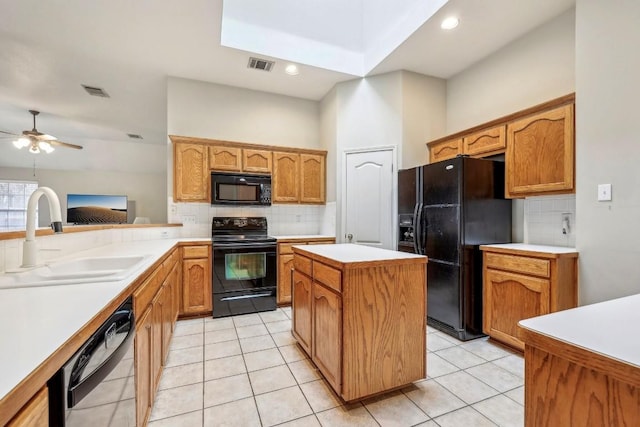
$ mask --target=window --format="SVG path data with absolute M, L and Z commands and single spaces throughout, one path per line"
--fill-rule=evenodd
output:
M 26 218 L 27 204 L 30 196 L 38 187 L 38 183 L 34 181 L 18 181 L 0 180 L 0 230 L 15 229 L 26 229 Z M 36 226 L 38 222 L 36 210 Z

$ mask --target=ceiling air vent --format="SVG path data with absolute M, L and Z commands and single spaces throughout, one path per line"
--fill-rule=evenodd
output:
M 134 134 L 128 133 L 127 136 L 132 139 L 143 139 L 143 137 L 142 136 L 138 134 Z
M 250 57 L 248 65 L 248 68 L 261 70 L 265 71 L 270 72 L 275 63 L 275 61 L 271 61 L 263 59 L 252 57 Z
M 108 98 L 110 97 L 102 88 L 94 87 L 86 85 L 82 85 L 86 92 L 93 96 Z

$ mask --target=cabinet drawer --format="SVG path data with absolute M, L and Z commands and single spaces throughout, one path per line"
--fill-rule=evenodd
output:
M 550 260 L 515 255 L 499 254 L 489 252 L 485 252 L 485 266 L 491 268 L 516 272 L 549 278 L 550 276 Z
M 208 258 L 208 246 L 184 246 L 183 249 L 183 259 L 202 258 Z
M 292 247 L 298 245 L 305 245 L 308 243 L 303 241 L 302 242 L 288 243 L 282 243 L 278 244 L 278 253 L 281 255 L 289 254 L 293 254 L 293 252 Z
M 311 259 L 298 255 L 294 255 L 294 269 L 303 273 L 309 276 L 313 275 L 312 274 L 312 263 Z
M 338 292 L 341 292 L 341 271 L 318 262 L 314 261 L 313 264 L 313 276 L 314 280 L 319 282 L 333 289 Z
M 162 269 L 161 266 L 154 270 L 154 271 L 133 294 L 134 300 L 134 312 L 136 316 L 140 316 L 151 303 L 161 285 L 164 278 L 162 275 Z

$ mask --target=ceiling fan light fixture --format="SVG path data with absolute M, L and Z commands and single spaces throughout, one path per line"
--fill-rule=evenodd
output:
M 54 148 L 48 142 L 44 141 L 40 141 L 38 144 L 39 148 L 46 152 L 46 153 L 50 153 L 54 151 Z
M 40 150 L 37 144 L 32 144 L 29 149 L 29 152 L 33 154 L 39 154 L 40 152 Z
M 16 148 L 21 149 L 27 147 L 31 144 L 31 142 L 28 138 L 22 137 L 21 137 L 16 140 L 13 141 L 13 144 Z

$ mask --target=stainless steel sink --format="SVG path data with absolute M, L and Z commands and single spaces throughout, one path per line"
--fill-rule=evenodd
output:
M 95 282 L 120 281 L 131 274 L 147 257 L 142 255 L 132 256 L 88 257 L 52 263 L 24 271 L 13 273 L 8 273 L 0 276 L 0 289 L 18 288 L 44 286 L 88 283 Z

